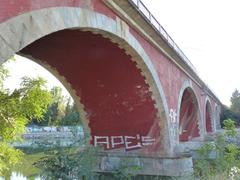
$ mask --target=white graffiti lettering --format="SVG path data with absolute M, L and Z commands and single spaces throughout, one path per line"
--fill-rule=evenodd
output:
M 123 136 L 112 136 L 111 139 L 112 148 L 114 148 L 119 145 L 124 145 L 124 140 Z
M 126 151 L 140 148 L 144 146 L 150 146 L 154 144 L 155 142 L 155 138 L 151 138 L 150 136 L 142 136 L 138 134 L 135 136 L 93 136 L 94 141 L 94 146 L 101 146 L 101 145 L 105 146 L 106 149 L 114 149 L 120 146 L 124 147 Z
M 143 146 L 147 146 L 152 145 L 155 141 L 155 139 L 154 139 L 149 136 L 142 136 L 142 144 Z
M 170 109 L 170 111 L 169 115 L 171 123 L 174 123 L 174 125 L 177 121 L 177 114 L 175 110 L 174 109 Z
M 109 145 L 109 140 L 108 136 L 94 136 L 94 145 L 106 145 L 106 148 L 109 149 L 110 148 Z
M 136 149 L 141 147 L 141 143 L 139 142 L 135 143 L 131 140 L 140 139 L 139 135 L 135 136 L 137 137 L 131 136 L 124 136 L 125 146 L 126 150 Z
M 176 110 L 171 108 L 169 113 L 170 123 L 170 135 L 172 139 L 172 142 L 174 145 L 177 141 L 178 135 L 178 128 L 177 115 Z

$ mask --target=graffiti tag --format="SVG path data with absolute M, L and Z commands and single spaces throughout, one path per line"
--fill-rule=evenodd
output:
M 175 124 L 176 122 L 177 124 L 177 115 L 176 110 L 172 109 L 170 109 L 170 111 L 169 115 L 171 123 Z
M 149 146 L 154 144 L 155 140 L 155 138 L 151 138 L 150 136 L 142 136 L 138 134 L 135 136 L 93 136 L 93 140 L 94 146 L 103 146 L 107 149 L 113 149 L 121 147 L 124 147 L 126 151 L 140 148 L 144 146 Z
M 170 131 L 170 135 L 175 142 L 177 139 L 178 134 L 178 130 L 177 115 L 176 110 L 171 108 L 169 113 L 170 123 L 170 128 L 171 126 Z

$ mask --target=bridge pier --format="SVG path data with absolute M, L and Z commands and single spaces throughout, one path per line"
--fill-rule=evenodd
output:
M 128 168 L 129 172 L 131 172 L 140 176 L 156 176 L 154 177 L 160 176 L 187 177 L 192 175 L 193 171 L 193 166 L 192 157 L 190 156 L 165 157 L 145 156 L 127 155 L 125 154 L 111 153 L 103 153 L 99 155 L 99 163 L 97 168 L 96 166 L 96 171 L 100 173 L 107 173 L 105 174 L 111 173 L 117 170 L 120 171 L 126 169 L 124 168 Z

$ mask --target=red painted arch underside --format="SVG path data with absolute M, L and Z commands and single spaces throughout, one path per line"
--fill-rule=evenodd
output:
M 212 131 L 211 118 L 210 111 L 210 107 L 209 103 L 207 103 L 206 108 L 206 112 L 205 116 L 206 120 L 206 131 L 207 133 L 211 133 Z
M 201 134 L 199 134 L 198 120 L 198 107 L 191 91 L 187 89 L 184 92 L 181 103 L 180 112 L 180 123 L 179 121 L 180 127 L 180 131 L 179 140 L 182 141 L 186 141 L 190 140 L 195 137 L 197 137 Z
M 135 145 L 141 141 L 136 135 L 144 136 L 148 136 L 155 140 L 154 145 L 141 147 L 147 151 L 159 151 L 159 140 L 157 143 L 160 134 L 156 116 L 156 110 L 154 107 L 154 102 L 151 97 L 151 92 L 149 92 L 149 87 L 145 82 L 144 77 L 140 74 L 140 70 L 136 68 L 136 63 L 132 61 L 130 56 L 125 54 L 124 50 L 120 49 L 117 45 L 113 43 L 108 39 L 104 38 L 100 35 L 95 35 L 90 32 L 83 32 L 76 30 L 64 30 L 47 36 L 33 43 L 20 52 L 26 55 L 30 55 L 34 58 L 45 62 L 56 69 L 61 75 L 65 77 L 80 98 L 88 117 L 92 136 L 107 136 L 110 138 L 113 136 L 130 136 L 137 137 L 128 139 L 131 146 Z M 121 138 L 116 138 L 115 141 L 119 141 L 120 145 L 115 145 L 114 148 L 122 148 L 124 145 L 120 143 Z M 113 148 L 110 141 L 110 145 L 109 149 Z M 102 139 L 104 142 L 106 139 Z

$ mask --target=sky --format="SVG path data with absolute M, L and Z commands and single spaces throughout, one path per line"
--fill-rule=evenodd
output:
M 46 81 L 47 79 L 47 85 L 50 90 L 53 86 L 57 86 L 62 88 L 62 94 L 66 96 L 70 96 L 70 95 L 66 89 L 58 79 L 47 70 L 40 65 L 26 58 L 16 55 L 15 56 L 16 61 L 7 61 L 4 65 L 10 72 L 10 76 L 4 82 L 4 87 L 9 89 L 12 90 L 19 87 L 21 82 L 21 78 L 25 76 L 36 78 L 39 77 L 43 77 Z
M 223 104 L 230 105 L 230 98 L 232 93 L 236 88 L 240 89 L 240 0 L 159 0 L 142 0 L 143 2 L 182 50 L 196 68 L 199 75 L 204 81 L 213 91 L 219 98 Z
M 232 93 L 236 88 L 240 90 L 240 19 L 240 0 L 156 0 L 142 0 L 156 18 L 182 50 L 195 67 L 199 75 L 219 98 L 223 104 L 230 105 L 230 98 Z M 35 76 L 39 75 L 45 77 L 49 82 L 49 86 L 51 87 L 55 85 L 60 86 L 59 82 L 42 68 L 31 61 L 27 61 L 22 58 L 17 58 L 16 62 L 7 64 L 11 69 L 12 76 L 8 81 L 7 87 L 11 87 L 16 86 L 20 82 L 19 78 L 26 75 L 29 76 Z M 67 94 L 66 89 L 63 93 Z

